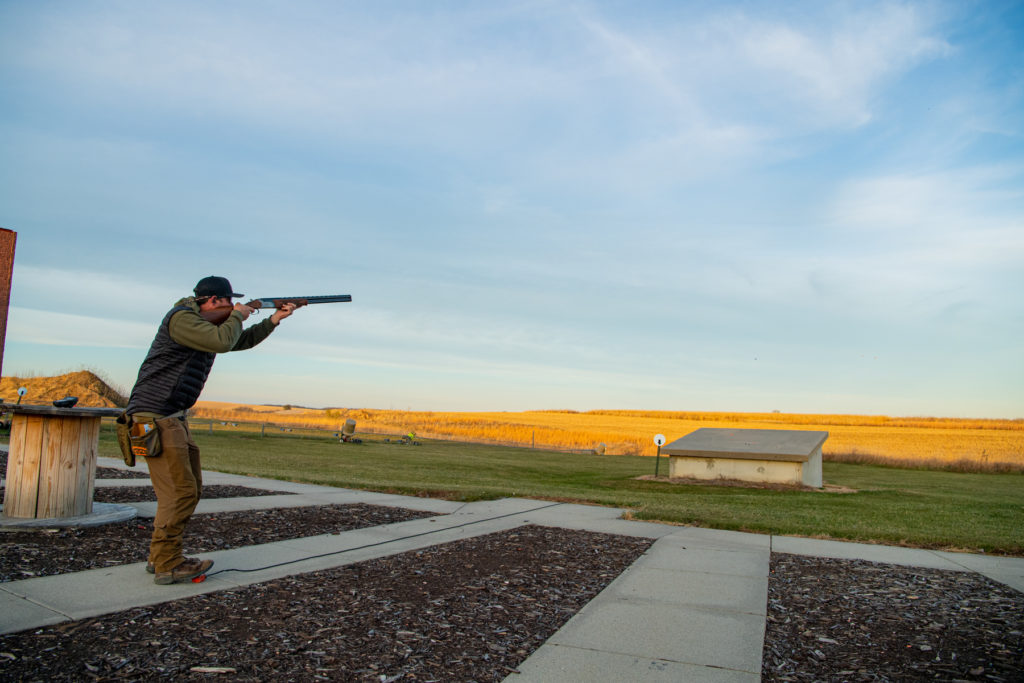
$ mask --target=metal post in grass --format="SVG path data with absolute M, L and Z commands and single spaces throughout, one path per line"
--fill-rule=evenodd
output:
M 664 435 L 658 433 L 654 438 L 654 442 L 657 447 L 656 463 L 656 467 L 655 476 L 659 476 L 660 460 L 660 454 L 661 446 L 666 442 Z

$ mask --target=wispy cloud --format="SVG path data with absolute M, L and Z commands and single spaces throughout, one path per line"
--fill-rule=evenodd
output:
M 886 281 L 885 272 L 900 273 L 900 279 L 887 289 L 915 298 L 954 287 L 968 290 L 979 300 L 993 300 L 1014 280 L 1024 285 L 1024 274 L 1019 267 L 1024 261 L 1024 221 L 1019 212 L 1020 192 L 1006 185 L 1022 175 L 1018 169 L 1002 168 L 971 168 L 955 171 L 875 177 L 851 181 L 840 189 L 833 210 L 833 223 L 846 232 L 840 237 L 852 254 L 852 266 L 859 271 L 872 267 L 879 276 L 860 284 L 864 299 L 884 298 L 874 285 Z
M 71 310 L 79 312 L 82 320 L 91 316 L 144 320 L 147 309 L 155 301 L 172 303 L 176 298 L 190 294 L 187 284 L 183 290 L 163 287 L 145 279 L 146 273 L 130 270 L 123 274 L 81 269 L 57 268 L 20 263 L 16 264 L 12 282 L 12 305 L 20 308 L 41 310 Z
M 966 237 L 970 239 L 979 232 L 1010 227 L 1018 218 L 1019 205 L 1024 196 L 1017 185 L 1024 176 L 1024 168 L 1009 166 L 976 166 L 945 170 L 935 170 L 851 179 L 837 187 L 832 217 L 835 223 L 849 229 L 871 233 L 884 231 L 897 240 L 903 235 L 926 234 L 934 238 Z M 1005 236 L 1010 242 L 993 245 L 1001 251 L 1023 237 L 1008 232 Z
M 12 307 L 8 316 L 7 341 L 27 344 L 75 347 L 100 347 L 130 349 L 148 348 L 156 329 L 153 325 L 115 320 L 94 315 L 81 315 L 16 307 Z
M 828 298 L 843 300 L 872 317 L 883 316 L 906 319 L 925 318 L 942 313 L 952 304 L 959 305 L 957 320 L 969 311 L 983 318 L 994 312 L 993 303 L 1005 297 L 1006 288 L 1024 285 L 1024 223 L 1019 212 L 1020 194 L 1014 187 L 1021 170 L 1002 166 L 869 177 L 852 180 L 839 186 L 825 223 L 833 233 L 835 250 L 824 258 L 814 280 Z M 1013 315 L 1001 322 L 991 320 L 996 329 L 1012 321 Z
M 872 119 L 873 100 L 883 86 L 919 63 L 949 54 L 952 47 L 936 33 L 935 19 L 926 8 L 911 5 L 870 3 L 856 6 L 837 5 L 821 9 L 830 15 L 827 21 L 799 21 L 791 23 L 752 16 L 737 17 L 729 29 L 735 44 L 726 48 L 728 52 L 744 56 L 750 76 L 762 75 L 766 79 L 758 90 L 765 94 L 773 91 L 778 101 L 789 102 L 789 108 L 804 129 L 816 117 L 824 125 L 863 125 Z M 799 115 L 806 106 L 811 109 Z
M 264 16 L 196 4 L 189 12 L 153 7 L 49 14 L 43 23 L 32 22 L 6 54 L 22 67 L 63 73 L 69 82 L 100 84 L 99 96 L 115 87 L 171 109 L 199 101 L 211 112 L 277 126 L 286 116 L 340 135 L 347 129 L 366 134 L 406 135 L 404 109 L 413 107 L 425 130 L 452 134 L 485 114 L 519 126 L 530 124 L 531 111 L 569 122 L 596 118 L 602 128 L 615 124 L 601 118 L 599 106 L 648 124 L 665 124 L 664 139 L 718 138 L 722 144 L 759 136 L 762 124 L 749 115 L 752 96 L 762 112 L 778 109 L 778 124 L 797 115 L 802 127 L 816 118 L 822 126 L 860 124 L 870 118 L 871 99 L 882 84 L 918 63 L 947 53 L 949 46 L 933 34 L 933 19 L 919 7 L 887 4 L 823 8 L 798 21 L 771 11 L 690 10 L 655 25 L 616 14 L 597 2 L 561 11 L 534 4 L 462 13 L 415 12 L 386 16 L 332 7 L 333 21 L 316 25 L 299 13 L 281 13 L 269 25 Z M 510 23 L 532 38 L 527 50 L 517 35 L 499 29 Z

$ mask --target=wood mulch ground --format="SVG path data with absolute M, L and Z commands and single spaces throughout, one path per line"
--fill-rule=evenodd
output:
M 93 502 L 108 503 L 127 503 L 156 501 L 155 493 L 149 484 L 149 476 L 147 470 L 97 467 L 94 479 L 136 479 L 141 480 L 138 487 L 119 488 L 115 487 L 95 487 Z M 202 498 L 207 499 L 218 498 L 260 496 L 275 495 L 285 495 L 289 492 L 258 489 L 242 486 L 224 485 L 203 486 Z M 0 452 L 0 478 L 6 478 L 7 459 L 9 455 Z M 6 489 L 0 485 L 0 501 L 2 501 Z
M 144 468 L 140 469 L 129 469 L 129 470 L 114 468 L 97 467 L 95 475 L 95 479 L 140 479 L 149 480 L 148 470 Z
M 94 491 L 93 502 L 108 503 L 121 503 L 156 502 L 155 490 L 147 483 L 139 486 L 115 487 L 97 487 Z M 259 489 L 233 485 L 203 485 L 201 499 L 213 499 L 243 497 L 254 497 L 278 495 L 293 495 L 289 492 Z
M 98 487 L 94 489 L 93 501 L 97 503 L 113 503 L 118 504 L 148 502 L 156 502 L 155 492 L 147 482 L 138 486 L 120 487 Z M 280 495 L 289 495 L 289 492 L 277 491 L 230 485 L 212 485 L 203 487 L 202 498 L 207 499 Z M 0 501 L 4 498 L 5 488 L 0 485 Z
M 914 568 L 856 560 L 847 560 L 772 554 L 767 627 L 763 660 L 762 681 L 1024 681 L 1024 594 L 973 573 Z
M 146 561 L 153 520 L 136 518 L 125 522 L 93 527 L 0 532 L 0 582 L 72 572 L 121 564 Z M 194 515 L 187 525 L 185 536 L 185 550 L 188 555 L 329 533 L 333 533 L 433 516 L 433 513 L 363 504 L 304 507 Z
M 340 680 L 345 681 L 500 681 L 649 547 L 651 540 L 525 525 L 517 529 L 322 571 L 6 636 L 0 636 L 0 678 L 7 680 L 208 680 L 215 671 L 234 681 Z

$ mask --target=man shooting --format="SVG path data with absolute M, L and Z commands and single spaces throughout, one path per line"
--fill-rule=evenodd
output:
M 217 353 L 250 349 L 265 340 L 282 320 L 290 316 L 296 307 L 296 303 L 284 303 L 268 318 L 243 330 L 243 323 L 256 309 L 241 303 L 232 303 L 232 299 L 243 295 L 234 293 L 228 279 L 210 275 L 200 280 L 194 290 L 195 297 L 181 298 L 163 318 L 131 392 L 126 412 L 131 419 L 132 444 L 144 444 L 146 461 L 158 502 L 147 567 L 157 585 L 171 584 L 192 579 L 203 574 L 213 565 L 212 561 L 185 557 L 182 550 L 184 529 L 200 498 L 202 487 L 200 452 L 190 434 L 186 413 L 197 401 L 212 368 Z M 225 312 L 227 318 L 218 324 L 209 321 L 221 319 Z

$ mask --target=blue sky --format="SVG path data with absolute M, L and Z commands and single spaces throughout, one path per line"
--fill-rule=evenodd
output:
M 204 399 L 406 409 L 487 410 L 628 408 L 1024 417 L 1024 6 L 1010 2 L 463 2 L 0 2 L 0 225 L 19 233 L 3 373 L 41 375 L 90 366 L 129 389 L 161 316 L 204 275 L 223 274 L 250 296 L 351 293 L 354 303 L 303 308 L 257 350 L 219 357 Z

